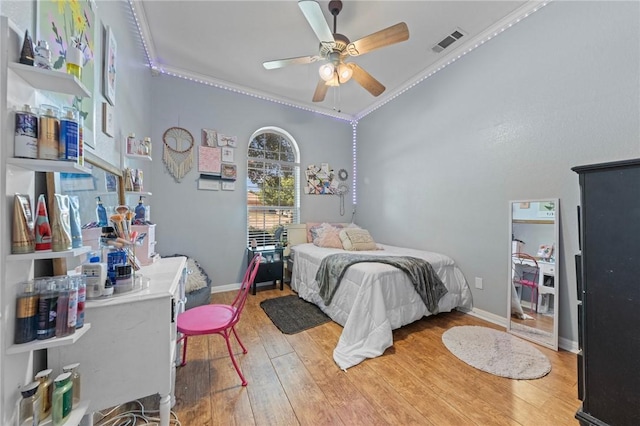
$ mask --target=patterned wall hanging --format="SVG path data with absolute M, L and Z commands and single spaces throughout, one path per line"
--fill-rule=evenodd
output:
M 169 172 L 174 178 L 178 182 L 190 171 L 193 165 L 193 158 L 194 138 L 188 130 L 178 127 L 171 127 L 164 132 L 163 137 L 164 150 L 163 155 L 163 160 Z
M 337 194 L 338 182 L 332 169 L 330 168 L 328 163 L 321 163 L 320 167 L 312 164 L 308 166 L 305 172 L 307 183 L 304 189 L 304 193 L 311 195 L 330 195 Z

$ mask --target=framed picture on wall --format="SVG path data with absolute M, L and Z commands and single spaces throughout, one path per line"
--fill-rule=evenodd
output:
M 115 36 L 111 29 L 111 27 L 107 26 L 105 32 L 105 39 L 104 62 L 103 74 L 104 96 L 111 105 L 115 105 L 116 85 L 116 69 L 117 47 Z
M 94 0 L 82 0 L 73 2 L 63 2 L 41 1 L 34 2 L 36 6 L 36 32 L 38 40 L 43 40 L 48 43 L 51 54 L 51 60 L 54 71 L 67 72 L 66 52 L 74 46 L 81 51 L 82 61 L 81 75 L 79 79 L 89 92 L 94 93 L 99 89 L 99 77 L 100 61 L 95 58 L 96 45 L 100 39 L 97 29 L 96 6 Z M 53 102 L 60 105 L 71 106 L 77 109 L 83 121 L 83 140 L 86 145 L 92 148 L 96 147 L 95 139 L 96 127 L 96 112 L 97 106 L 91 97 L 83 97 L 50 93 Z
M 232 148 L 227 147 L 223 147 L 221 148 L 222 152 L 222 161 L 225 162 L 233 162 L 234 160 L 234 149 Z
M 222 164 L 221 173 L 221 178 L 227 180 L 236 180 L 237 176 L 237 166 L 234 164 Z
M 109 104 L 107 102 L 103 102 L 102 115 L 102 131 L 108 136 L 113 137 L 115 130 L 114 116 L 113 107 Z

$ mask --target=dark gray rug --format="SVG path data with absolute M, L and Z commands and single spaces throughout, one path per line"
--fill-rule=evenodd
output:
M 302 299 L 295 295 L 288 295 L 262 301 L 260 305 L 267 315 L 280 331 L 286 334 L 294 334 L 317 326 L 330 321 L 330 318 L 321 311 L 317 306 Z

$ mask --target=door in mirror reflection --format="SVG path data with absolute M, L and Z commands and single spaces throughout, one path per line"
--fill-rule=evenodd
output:
M 510 232 L 508 300 L 508 308 L 509 318 L 507 324 L 507 330 L 515 335 L 556 350 L 558 346 L 558 296 L 559 282 L 558 278 L 559 234 L 559 199 L 542 199 L 540 200 L 529 200 L 511 201 L 509 205 L 510 213 Z

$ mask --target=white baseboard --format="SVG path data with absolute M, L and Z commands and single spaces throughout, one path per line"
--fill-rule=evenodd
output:
M 240 287 L 241 283 L 232 283 L 234 284 L 230 284 L 221 286 L 212 286 L 211 289 L 211 294 L 219 293 L 229 291 L 238 290 Z
M 240 289 L 241 283 L 231 283 L 233 284 L 229 284 L 221 286 L 212 286 L 211 289 L 211 294 L 219 293 L 229 291 L 236 291 Z M 265 286 L 269 287 L 273 287 L 273 283 L 270 283 Z M 257 288 L 260 289 L 262 285 L 258 284 Z M 276 287 L 279 288 L 279 285 Z
M 562 349 L 577 354 L 579 351 L 578 343 L 577 341 L 573 341 L 562 337 L 559 337 L 558 345 L 560 349 Z
M 470 311 L 462 311 L 475 317 L 479 318 L 497 325 L 503 326 L 506 330 L 506 318 L 496 315 L 492 313 L 475 308 Z M 559 337 L 558 342 L 558 348 L 574 353 L 579 353 L 578 343 L 574 341 L 561 337 Z
M 470 311 L 462 311 L 475 317 L 479 318 L 492 323 L 498 325 L 502 326 L 506 328 L 506 320 L 505 318 L 486 311 L 474 308 Z

